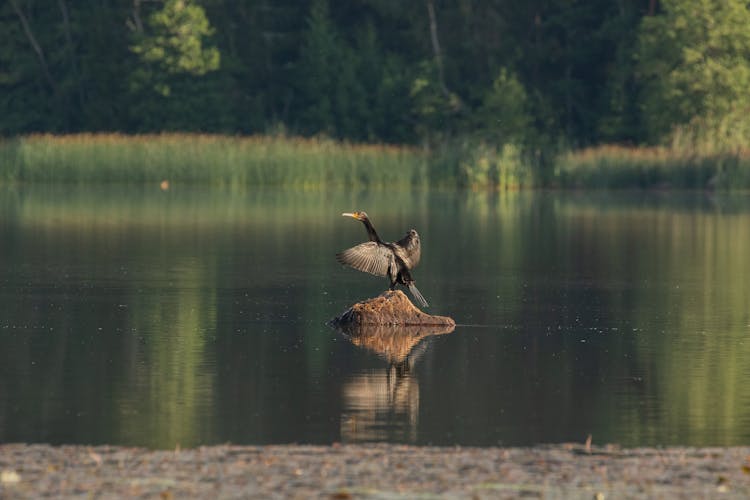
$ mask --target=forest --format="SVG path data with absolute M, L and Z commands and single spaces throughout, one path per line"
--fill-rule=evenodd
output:
M 66 134 L 88 132 L 144 133 L 185 132 L 237 135 L 284 135 L 327 138 L 346 142 L 411 145 L 432 149 L 449 144 L 513 148 L 542 162 L 551 151 L 577 151 L 604 145 L 681 148 L 711 153 L 745 150 L 745 138 L 750 136 L 750 11 L 746 1 L 680 0 L 416 0 L 267 0 L 245 1 L 209 0 L 10 0 L 0 5 L 0 136 L 13 137 L 37 133 Z

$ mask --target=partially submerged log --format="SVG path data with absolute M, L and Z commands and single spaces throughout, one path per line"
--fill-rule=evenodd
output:
M 449 317 L 426 314 L 413 305 L 406 295 L 401 290 L 389 290 L 378 296 L 355 304 L 338 317 L 333 319 L 331 323 L 335 326 L 342 327 L 354 325 L 380 325 L 403 326 L 434 326 L 455 327 L 455 321 Z

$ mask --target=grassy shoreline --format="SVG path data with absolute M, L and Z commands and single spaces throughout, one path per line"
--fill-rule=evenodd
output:
M 604 188 L 608 189 L 631 188 L 723 189 L 750 189 L 750 150 L 722 151 L 703 151 L 690 148 L 644 147 L 638 148 L 608 145 L 568 152 L 558 157 L 555 166 L 554 178 L 561 187 Z
M 24 136 L 0 141 L 0 182 L 95 183 L 159 183 L 164 180 L 179 183 L 235 187 L 242 186 L 288 186 L 309 188 L 365 185 L 370 186 L 419 185 L 427 182 L 426 171 L 427 163 L 426 154 L 415 148 L 374 145 L 357 145 L 324 139 L 308 139 L 267 136 L 240 137 L 199 134 L 122 135 L 118 134 L 83 134 L 55 136 L 46 134 Z
M 448 143 L 429 151 L 415 147 L 354 144 L 327 139 L 272 136 L 251 136 L 247 137 L 194 134 L 125 135 L 117 134 L 88 134 L 60 135 L 38 134 L 0 140 L 0 184 L 19 183 L 122 183 L 145 184 L 168 182 L 229 187 L 282 186 L 315 189 L 331 187 L 398 188 L 427 187 L 457 187 L 473 189 L 510 190 L 529 188 L 618 189 L 642 188 L 711 189 L 750 189 L 750 148 L 726 152 L 702 151 L 688 148 L 600 146 L 561 153 L 544 164 L 514 145 L 495 146 L 469 143 Z

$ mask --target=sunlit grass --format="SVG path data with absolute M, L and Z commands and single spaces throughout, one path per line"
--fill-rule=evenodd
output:
M 0 141 L 0 181 L 12 182 L 87 183 L 161 183 L 164 179 L 170 182 L 225 186 L 286 186 L 318 188 L 323 187 L 358 186 L 408 187 L 427 183 L 427 161 L 424 153 L 415 148 L 380 145 L 356 145 L 324 139 L 307 139 L 271 136 L 238 137 L 195 134 L 126 135 L 114 134 L 79 134 L 62 136 L 33 135 Z
M 496 190 L 510 190 L 553 186 L 567 188 L 609 188 L 750 189 L 750 149 L 719 150 L 676 145 L 668 147 L 629 147 L 608 145 L 569 151 L 556 155 L 530 152 L 514 144 L 496 145 L 455 140 L 427 150 L 409 146 L 363 145 L 318 138 L 309 139 L 283 136 L 228 136 L 197 134 L 124 135 L 118 134 L 77 134 L 73 135 L 32 135 L 0 140 L 0 183 L 120 183 L 162 185 L 165 189 L 174 184 L 190 184 L 238 188 L 275 186 L 316 189 L 344 187 L 400 189 L 427 186 Z
M 483 142 L 455 140 L 435 147 L 431 153 L 430 172 L 430 183 L 435 186 L 448 186 L 466 188 L 474 190 L 510 191 L 543 186 L 539 162 L 532 161 L 531 156 L 520 146 L 512 143 L 498 144 Z
M 555 163 L 554 182 L 563 187 L 601 188 L 627 188 L 746 189 L 750 188 L 750 148 L 724 152 L 705 151 L 688 148 L 660 147 L 626 147 L 609 145 L 573 151 L 560 155 Z

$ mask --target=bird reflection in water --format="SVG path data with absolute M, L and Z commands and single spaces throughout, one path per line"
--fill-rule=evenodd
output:
M 355 345 L 376 353 L 388 362 L 386 370 L 377 370 L 357 374 L 344 383 L 342 391 L 343 409 L 341 419 L 341 441 L 346 442 L 385 441 L 415 442 L 417 437 L 419 406 L 419 386 L 417 378 L 411 374 L 415 364 L 428 347 L 430 336 L 453 332 L 454 326 L 388 326 L 360 325 L 340 329 L 343 335 Z

